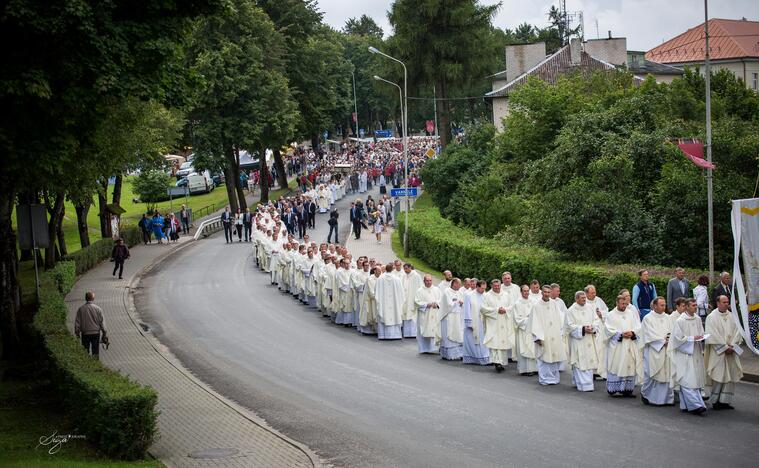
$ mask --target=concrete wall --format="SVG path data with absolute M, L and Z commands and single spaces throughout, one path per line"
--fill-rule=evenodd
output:
M 608 39 L 595 39 L 587 40 L 584 44 L 584 51 L 593 57 L 615 65 L 621 66 L 627 64 L 627 55 L 626 38 L 610 38 Z
M 496 97 L 492 99 L 493 121 L 496 128 L 496 131 L 501 132 L 504 128 L 503 120 L 508 114 L 509 110 L 509 106 L 508 97 Z
M 507 83 L 512 81 L 545 59 L 546 55 L 546 50 L 544 41 L 532 44 L 515 45 L 506 46 L 506 61 Z
M 759 92 L 759 59 L 747 59 L 745 60 L 737 60 L 729 62 L 728 61 L 712 62 L 711 67 L 714 74 L 721 69 L 726 69 L 730 71 L 746 83 L 746 87 Z M 688 63 L 690 64 L 681 64 L 676 66 L 684 67 L 687 66 L 693 68 L 698 65 L 700 73 L 704 74 L 704 63 L 698 64 Z M 758 80 L 756 88 L 754 86 L 752 73 L 758 73 Z

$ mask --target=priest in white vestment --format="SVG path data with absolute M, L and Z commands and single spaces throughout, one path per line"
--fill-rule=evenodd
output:
M 562 323 L 564 323 L 567 311 L 567 307 L 564 301 L 560 296 L 561 291 L 560 289 L 560 285 L 556 283 L 553 283 L 550 285 L 551 289 L 551 294 L 550 296 L 551 300 L 555 302 L 561 314 L 562 318 Z M 568 335 L 565 333 L 562 334 L 565 347 L 565 350 L 568 361 L 570 352 Z M 566 362 L 563 362 L 560 367 L 560 370 L 563 371 L 566 369 Z
M 640 321 L 638 315 L 633 311 L 629 310 L 625 297 L 621 295 L 616 300 L 617 307 L 607 314 L 604 324 L 604 328 L 607 350 L 607 392 L 613 396 L 620 395 L 624 397 L 634 397 L 633 393 L 639 374 L 642 374 L 642 359 L 638 342 L 640 331 Z
M 404 289 L 404 296 L 405 300 L 402 329 L 403 338 L 417 337 L 417 321 L 416 323 L 417 310 L 414 302 L 416 293 L 423 286 L 423 280 L 421 275 L 415 270 L 411 264 L 407 263 L 403 265 L 403 270 L 401 277 Z
M 376 291 L 377 282 L 381 275 L 381 268 L 376 265 L 367 279 L 363 290 L 361 306 L 359 317 L 359 332 L 365 335 L 377 335 L 377 309 L 378 311 Z
M 644 317 L 641 324 L 641 331 L 643 347 L 643 355 L 644 379 L 640 389 L 642 403 L 660 406 L 674 404 L 674 392 L 671 385 L 671 376 L 670 353 L 668 352 L 669 342 L 673 327 L 673 323 L 665 312 L 666 308 L 666 299 L 660 296 L 652 301 L 650 306 L 651 312 Z
M 542 295 L 540 282 L 536 278 L 530 282 L 530 292 L 529 299 L 535 304 L 542 300 Z
M 423 286 L 418 289 L 414 297 L 414 302 L 417 312 L 417 340 L 419 353 L 433 353 L 438 352 L 438 348 L 436 344 L 436 340 L 440 333 L 439 328 L 440 324 L 438 316 L 442 298 L 442 294 L 439 287 L 433 286 L 433 280 L 431 275 L 425 274 L 423 278 Z
M 491 290 L 484 294 L 480 311 L 483 319 L 484 329 L 484 344 L 489 348 L 490 358 L 495 367 L 496 372 L 504 371 L 504 365 L 508 364 L 508 351 L 513 348 L 513 328 L 511 324 L 514 305 L 511 301 L 511 296 L 501 292 L 501 280 L 492 280 L 491 285 Z
M 377 326 L 378 338 L 381 340 L 398 339 L 402 339 L 402 324 L 403 310 L 405 302 L 402 281 L 392 273 L 393 269 L 392 263 L 385 266 L 385 273 L 381 275 L 377 282 L 376 288 L 377 308 L 378 315 L 377 320 Z
M 463 364 L 489 365 L 490 361 L 489 356 L 489 350 L 484 343 L 484 334 L 482 318 L 479 312 L 487 285 L 486 280 L 472 280 L 476 289 L 466 294 L 462 311 L 464 322 Z
M 357 268 L 353 271 L 351 279 L 351 284 L 353 291 L 353 296 L 354 302 L 353 306 L 354 312 L 354 327 L 358 328 L 360 324 L 360 314 L 363 297 L 363 292 L 368 278 L 370 274 L 369 265 L 368 261 L 363 257 L 357 261 Z
M 706 340 L 705 363 L 706 361 L 707 384 L 711 384 L 711 393 L 709 402 L 714 410 L 733 409 L 732 403 L 736 383 L 740 381 L 743 376 L 740 355 L 743 351 L 740 345 L 743 341 L 741 333 L 729 308 L 729 299 L 724 294 L 717 297 L 717 307 L 707 316 L 705 326 Z
M 532 376 L 537 374 L 537 362 L 535 356 L 535 347 L 532 335 L 528 329 L 533 303 L 529 298 L 530 292 L 529 286 L 523 285 L 520 290 L 520 294 L 514 305 L 513 317 L 513 321 L 515 325 L 515 343 L 513 352 L 516 356 L 517 366 L 517 370 L 520 375 Z
M 440 323 L 439 352 L 442 358 L 446 360 L 457 360 L 462 359 L 463 353 L 463 319 L 461 314 L 461 310 L 463 305 L 463 294 L 461 290 L 461 280 L 458 278 L 453 278 L 451 282 L 451 287 L 447 288 L 444 293 L 440 310 Z
M 314 271 L 317 263 L 312 247 L 307 250 L 307 256 L 300 265 L 301 271 L 303 278 L 304 286 L 303 288 L 306 301 L 310 307 L 316 307 L 317 284 L 316 284 Z
M 551 301 L 551 286 L 545 285 L 541 289 L 542 297 L 541 301 L 533 305 L 530 318 L 529 330 L 535 344 L 535 354 L 537 362 L 539 385 L 555 385 L 560 383 L 559 369 L 562 362 L 567 360 L 565 343 L 563 337 L 563 316 L 555 301 Z
M 671 355 L 671 374 L 673 387 L 679 387 L 680 409 L 699 416 L 706 411 L 706 406 L 703 400 L 701 393 L 706 383 L 706 376 L 703 353 L 704 329 L 700 318 L 697 314 L 696 300 L 691 298 L 686 302 L 686 313 L 678 318 L 674 325 L 669 344 Z
M 450 287 L 451 281 L 453 278 L 452 272 L 448 270 L 443 271 L 444 278 L 438 285 L 441 291 L 441 293 L 444 293 L 446 289 Z
M 609 311 L 608 307 L 601 297 L 598 296 L 595 286 L 591 284 L 583 288 L 587 298 L 587 303 L 593 307 L 599 320 L 599 331 L 595 336 L 595 342 L 599 366 L 596 372 L 601 379 L 606 379 L 606 343 L 605 334 L 603 331 L 603 323 Z
M 344 258 L 341 262 L 340 267 L 336 275 L 336 285 L 334 290 L 337 294 L 337 301 L 338 305 L 336 309 L 335 323 L 348 326 L 352 326 L 353 322 L 353 307 L 351 283 L 351 270 L 347 259 Z
M 596 313 L 594 306 L 588 303 L 586 293 L 578 290 L 575 294 L 575 303 L 570 306 L 566 313 L 564 325 L 566 337 L 568 336 L 570 352 L 569 360 L 572 370 L 572 380 L 579 392 L 594 391 L 594 375 L 599 366 L 595 337 L 600 331 L 601 322 Z

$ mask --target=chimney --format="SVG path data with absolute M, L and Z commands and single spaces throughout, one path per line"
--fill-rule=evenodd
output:
M 589 40 L 584 43 L 584 51 L 592 57 L 617 66 L 624 66 L 627 62 L 626 38 L 610 38 L 606 39 L 593 39 Z
M 570 58 L 570 62 L 571 66 L 579 66 L 581 62 L 582 44 L 580 38 L 571 38 L 569 48 Z
M 512 81 L 531 69 L 546 58 L 546 49 L 544 41 L 532 44 L 516 45 L 509 45 L 505 47 L 506 63 L 506 79 L 508 83 Z

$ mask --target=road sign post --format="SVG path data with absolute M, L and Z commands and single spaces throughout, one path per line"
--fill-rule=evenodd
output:
M 395 188 L 391 189 L 391 197 L 395 198 L 406 197 L 406 196 L 411 197 L 418 197 L 418 187 L 411 187 L 407 189 L 405 188 Z

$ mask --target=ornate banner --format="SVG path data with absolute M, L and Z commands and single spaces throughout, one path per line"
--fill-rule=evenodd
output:
M 731 309 L 736 320 L 743 331 L 744 339 L 754 353 L 759 355 L 759 198 L 732 201 L 731 219 L 734 242 L 733 293 L 731 299 Z M 742 274 L 740 266 L 740 255 L 742 251 L 744 268 Z

